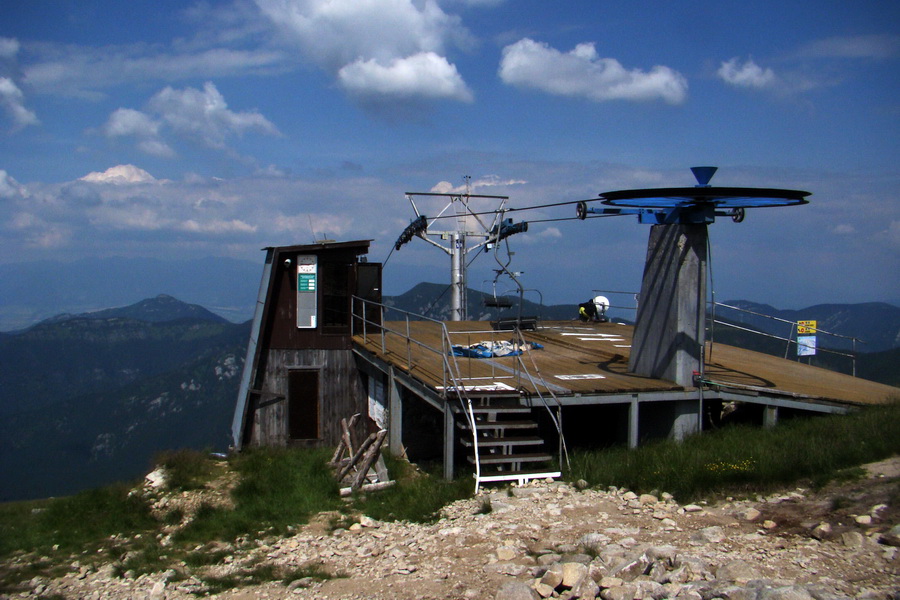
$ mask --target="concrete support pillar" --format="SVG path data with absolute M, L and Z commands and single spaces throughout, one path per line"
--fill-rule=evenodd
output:
M 630 402 L 628 414 L 628 446 L 633 449 L 637 447 L 639 442 L 639 405 L 637 397 Z
M 454 475 L 455 455 L 455 420 L 449 404 L 445 404 L 444 411 L 444 448 L 443 452 L 444 474 L 445 479 L 452 480 Z
M 778 406 L 773 406 L 767 405 L 763 407 L 763 428 L 771 428 L 777 425 L 778 419 Z
M 707 226 L 703 224 L 653 225 L 650 235 L 628 370 L 640 375 L 669 380 L 686 387 L 693 387 L 693 371 L 701 371 L 705 338 L 707 235 Z
M 387 392 L 388 396 L 389 426 L 389 449 L 392 455 L 397 456 L 402 456 L 403 452 L 402 433 L 402 400 L 401 391 L 395 379 L 393 366 L 388 370 L 388 388 Z
M 681 441 L 689 436 L 699 432 L 700 401 L 684 400 L 674 403 L 672 413 L 672 422 L 669 437 L 676 441 Z

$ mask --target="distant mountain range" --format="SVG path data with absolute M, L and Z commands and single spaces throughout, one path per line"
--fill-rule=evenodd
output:
M 446 285 L 422 282 L 418 284 L 403 294 L 384 297 L 384 302 L 387 306 L 439 320 L 448 320 L 450 316 L 450 288 Z M 467 312 L 469 320 L 494 320 L 501 317 L 514 317 L 518 315 L 519 307 L 519 296 L 503 295 L 497 296 L 470 289 L 467 292 Z M 553 305 L 543 305 L 533 300 L 534 296 L 530 293 L 525 295 L 522 304 L 522 316 L 536 316 L 546 320 L 566 320 L 576 318 L 578 313 L 577 304 Z M 510 305 L 506 308 L 489 305 L 501 303 L 496 301 L 504 301 Z
M 23 263 L 0 264 L 0 331 L 20 330 L 62 312 L 79 313 L 129 305 L 161 293 L 167 293 L 189 303 L 196 303 L 233 322 L 242 322 L 251 318 L 262 271 L 262 253 L 259 262 L 222 258 L 204 258 L 177 260 L 114 257 L 82 259 L 70 262 L 54 261 L 38 261 Z
M 798 310 L 781 310 L 768 305 L 742 300 L 733 300 L 720 303 L 740 309 L 744 312 L 720 306 L 715 309 L 718 317 L 772 334 L 787 337 L 791 332 L 793 323 L 802 320 L 816 320 L 818 343 L 833 349 L 852 350 L 854 346 L 851 338 L 857 338 L 856 350 L 864 352 L 876 352 L 900 347 L 900 308 L 886 303 L 832 304 L 822 304 Z
M 125 307 L 81 315 L 59 315 L 19 333 L 0 335 L 0 501 L 68 494 L 111 482 L 138 477 L 150 467 L 154 454 L 169 449 L 190 448 L 224 451 L 228 445 L 232 415 L 249 335 L 249 322 L 235 325 L 203 308 L 163 295 Z
M 120 308 L 54 316 L 18 332 L 0 333 L 0 501 L 63 495 L 110 482 L 137 478 L 149 469 L 157 452 L 185 448 L 225 451 L 229 442 L 230 426 L 250 330 L 250 322 L 235 324 L 208 309 L 162 294 Z M 791 312 L 740 300 L 727 303 L 761 314 L 768 312 L 787 318 L 817 319 L 820 327 L 871 342 L 860 349 L 881 351 L 861 354 L 856 366 L 860 376 L 895 385 L 900 384 L 900 349 L 896 340 L 900 325 L 900 309 L 885 304 L 829 305 Z M 400 295 L 384 298 L 386 305 L 443 320 L 450 314 L 446 285 L 423 283 Z M 714 340 L 783 356 L 786 342 L 720 325 L 713 331 Z M 498 308 L 504 299 L 470 289 L 468 296 L 469 317 L 486 320 L 519 314 L 518 297 L 506 298 L 511 306 Z M 526 298 L 520 314 L 550 320 L 575 319 L 576 305 L 543 306 Z M 745 314 L 742 321 L 720 311 L 717 316 L 749 329 L 765 329 L 768 320 Z M 850 372 L 850 360 L 822 353 L 815 358 L 825 367 Z

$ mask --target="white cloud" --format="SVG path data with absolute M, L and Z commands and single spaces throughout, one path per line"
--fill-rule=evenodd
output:
M 180 81 L 186 79 L 249 75 L 284 69 L 287 59 L 283 52 L 266 49 L 244 50 L 240 49 L 216 48 L 170 53 L 142 45 L 94 48 L 75 46 L 60 47 L 52 44 L 35 44 L 33 50 L 38 57 L 36 61 L 22 68 L 31 87 L 41 93 L 97 99 L 102 97 L 100 90 L 125 83 L 159 81 Z
M 564 237 L 562 233 L 558 227 L 552 226 L 546 228 L 538 234 L 538 237 L 546 239 L 558 239 Z
M 301 48 L 305 56 L 322 68 L 337 75 L 342 86 L 357 95 L 416 96 L 426 98 L 448 98 L 470 102 L 471 95 L 456 68 L 444 55 L 449 46 L 469 47 L 472 43 L 471 36 L 461 24 L 459 17 L 446 14 L 435 1 L 393 0 L 257 0 L 258 7 L 284 34 L 285 39 Z
M 22 186 L 4 170 L 0 169 L 0 199 L 7 199 L 21 197 L 27 197 L 27 190 Z
M 40 122 L 34 112 L 25 107 L 24 102 L 24 95 L 17 85 L 12 79 L 5 77 L 0 77 L 0 105 L 12 120 L 15 128 L 21 128 L 30 125 L 35 125 Z
M 154 120 L 147 114 L 133 109 L 121 108 L 113 112 L 109 118 L 103 129 L 107 136 L 111 137 L 126 136 L 134 135 L 140 137 L 156 137 L 159 133 L 159 122 Z
M 159 130 L 161 123 L 145 113 L 133 109 L 121 108 L 112 113 L 103 128 L 103 132 L 110 138 L 133 136 L 138 139 L 138 148 L 147 154 L 163 157 L 172 157 L 176 154 L 173 149 L 160 138 Z
M 148 103 L 148 112 L 125 108 L 118 109 L 111 114 L 102 130 L 109 138 L 134 136 L 138 141 L 138 148 L 148 154 L 165 157 L 175 156 L 175 152 L 162 138 L 162 128 L 167 128 L 184 137 L 197 140 L 214 149 L 227 150 L 226 140 L 233 135 L 242 136 L 245 132 L 254 131 L 270 135 L 281 135 L 276 126 L 257 111 L 236 112 L 229 109 L 224 98 L 212 82 L 207 82 L 202 90 L 188 87 L 182 90 L 166 87 L 152 97 Z
M 236 112 L 229 110 L 223 97 L 212 82 L 206 82 L 202 91 L 191 87 L 180 90 L 167 87 L 160 91 L 150 100 L 148 105 L 167 125 L 180 134 L 200 139 L 210 147 L 220 149 L 225 147 L 225 139 L 234 134 L 241 135 L 247 131 L 255 131 L 272 135 L 279 135 L 277 128 L 257 111 Z
M 353 223 L 353 219 L 341 214 L 330 214 L 319 212 L 313 214 L 288 215 L 284 214 L 275 215 L 271 221 L 274 232 L 289 233 L 304 239 L 308 237 L 315 239 L 320 239 L 322 235 L 337 237 L 342 236 L 349 230 Z
M 409 0 L 257 0 L 258 7 L 318 64 L 333 71 L 358 60 L 374 59 L 387 61 L 424 52 L 443 52 L 449 42 L 463 43 L 468 35 L 457 16 L 446 15 L 434 1 L 416 2 Z
M 756 64 L 752 59 L 748 59 L 741 65 L 739 57 L 735 57 L 727 61 L 722 62 L 717 74 L 722 80 L 731 85 L 738 87 L 756 88 L 759 89 L 773 86 L 777 81 L 775 74 L 769 67 L 764 69 Z
M 153 183 L 159 181 L 146 171 L 135 166 L 129 164 L 127 165 L 120 165 L 112 167 L 102 172 L 92 172 L 80 178 L 79 180 L 91 183 L 106 183 L 120 185 L 134 184 Z
M 853 235 L 857 233 L 857 230 L 854 225 L 847 223 L 842 223 L 837 225 L 833 229 L 833 233 L 840 235 Z
M 374 59 L 354 62 L 343 67 L 338 73 L 338 78 L 342 86 L 351 93 L 366 96 L 370 95 L 389 96 L 405 98 L 414 97 L 451 99 L 467 102 L 473 101 L 473 96 L 455 67 L 443 57 L 431 52 L 425 52 L 405 58 L 393 59 L 388 66 L 384 66 Z
M 498 175 L 490 174 L 461 185 L 455 187 L 451 182 L 441 181 L 431 188 L 431 192 L 447 194 L 461 194 L 467 191 L 476 192 L 479 188 L 492 187 L 502 187 L 527 184 L 527 181 L 519 179 L 501 179 Z
M 17 55 L 20 45 L 17 39 L 13 38 L 8 38 L 0 36 L 0 59 L 13 59 Z
M 177 228 L 185 231 L 197 233 L 227 234 L 230 233 L 256 233 L 257 227 L 249 224 L 239 219 L 225 220 L 214 220 L 206 222 L 201 222 L 191 219 L 180 224 Z
M 807 44 L 799 51 L 798 56 L 806 58 L 859 58 L 882 59 L 892 58 L 900 54 L 900 36 L 894 35 L 875 35 L 841 36 L 830 37 Z
M 592 43 L 581 43 L 568 53 L 563 53 L 544 44 L 525 38 L 504 48 L 499 71 L 501 78 L 506 84 L 537 89 L 551 94 L 586 98 L 593 101 L 622 100 L 650 100 L 661 99 L 671 104 L 679 104 L 685 101 L 688 86 L 685 78 L 678 72 L 666 66 L 655 66 L 648 72 L 637 69 L 627 70 L 616 59 L 600 57 Z
M 900 221 L 895 220 L 890 223 L 888 228 L 884 234 L 890 246 L 896 249 L 900 249 Z

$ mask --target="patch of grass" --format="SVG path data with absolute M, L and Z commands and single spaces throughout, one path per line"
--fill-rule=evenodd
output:
M 177 525 L 183 521 L 185 515 L 183 509 L 176 508 L 165 513 L 162 519 L 162 522 L 167 525 Z
M 865 408 L 851 415 L 798 418 L 787 421 L 772 429 L 761 429 L 747 426 L 731 427 L 690 437 L 682 442 L 664 441 L 651 443 L 633 450 L 616 448 L 593 452 L 574 452 L 570 455 L 572 467 L 566 476 L 572 481 L 583 479 L 596 486 L 616 485 L 640 492 L 656 489 L 668 491 L 682 502 L 713 494 L 738 494 L 766 491 L 803 481 L 820 484 L 849 473 L 846 469 L 900 453 L 900 403 Z
M 217 594 L 231 589 L 277 581 L 287 585 L 297 580 L 308 578 L 317 581 L 322 581 L 342 576 L 343 575 L 332 575 L 320 565 L 314 564 L 298 568 L 291 568 L 266 563 L 255 565 L 250 569 L 222 576 L 209 576 L 200 578 L 204 586 L 203 594 Z
M 336 515 L 329 519 L 328 526 L 329 531 L 333 532 L 338 529 L 347 529 L 351 526 L 359 521 L 358 519 L 346 514 L 339 514 L 341 515 Z
M 114 572 L 119 577 L 130 571 L 136 576 L 162 571 L 168 568 L 172 560 L 180 554 L 176 548 L 165 548 L 158 544 L 154 536 L 143 536 L 131 540 L 113 550 L 116 561 Z
M 218 564 L 223 563 L 225 558 L 233 553 L 228 550 L 222 550 L 202 549 L 186 553 L 182 560 L 188 567 L 198 567 Z
M 211 459 L 208 452 L 203 452 L 187 449 L 164 452 L 156 456 L 155 464 L 165 468 L 167 488 L 178 490 L 190 490 L 199 489 L 212 480 L 220 473 L 219 463 Z
M 8 562 L 0 563 L 0 594 L 11 594 L 26 591 L 27 587 L 22 584 L 36 577 L 56 577 L 64 575 L 69 570 L 66 565 L 59 564 L 46 557 L 31 556 L 29 560 L 24 560 L 15 565 Z
M 840 510 L 852 506 L 853 502 L 852 499 L 842 495 L 839 495 L 832 498 L 830 504 L 830 509 L 832 512 Z
M 471 496 L 474 488 L 472 481 L 466 478 L 448 481 L 436 474 L 429 474 L 418 471 L 415 466 L 400 460 L 386 459 L 391 477 L 397 481 L 396 485 L 369 495 L 357 495 L 354 501 L 355 509 L 377 520 L 389 521 L 393 520 L 426 523 L 436 521 L 439 517 L 440 509 L 453 501 Z
M 485 515 L 492 513 L 492 506 L 491 502 L 489 498 L 486 497 L 482 499 L 480 507 L 477 514 Z
M 338 486 L 326 464 L 331 454 L 331 449 L 295 450 L 272 448 L 247 449 L 232 459 L 232 465 L 240 474 L 240 483 L 232 494 L 235 504 L 234 510 L 202 506 L 190 525 L 174 537 L 177 541 L 203 542 L 213 539 L 233 539 L 240 535 L 251 534 L 264 530 L 274 534 L 286 531 L 288 526 L 306 523 L 310 516 L 320 512 L 339 509 L 342 505 L 338 492 Z
M 148 504 L 142 499 L 129 493 L 131 486 L 124 484 L 83 491 L 70 497 L 34 502 L 0 504 L 0 556 L 4 556 L 16 550 L 36 551 L 47 553 L 57 550 L 65 552 L 80 551 L 102 544 L 104 539 L 117 534 L 127 535 L 155 529 L 158 523 L 151 516 Z
M 281 573 L 281 580 L 283 584 L 288 585 L 294 581 L 307 578 L 319 581 L 345 577 L 345 575 L 341 573 L 332 574 L 319 564 L 313 563 L 298 568 L 286 569 Z

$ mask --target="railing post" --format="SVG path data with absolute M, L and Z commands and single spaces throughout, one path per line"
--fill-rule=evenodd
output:
M 381 345 L 382 353 L 386 353 L 386 332 L 385 309 L 384 305 L 380 305 L 379 308 L 381 314 L 380 325 L 380 329 Z
M 411 336 L 409 316 L 407 313 L 406 318 L 406 329 L 407 351 L 407 368 L 410 374 L 412 370 L 411 357 Z

